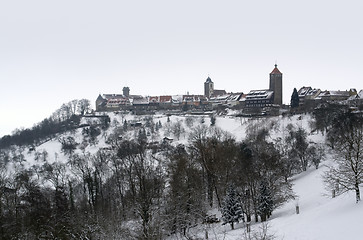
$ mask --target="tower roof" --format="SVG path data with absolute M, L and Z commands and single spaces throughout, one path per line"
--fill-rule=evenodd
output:
M 282 74 L 277 67 L 277 64 L 275 64 L 275 68 L 273 70 L 270 74 Z
M 206 78 L 206 83 L 211 83 L 212 81 L 210 77 L 208 76 L 207 80 Z

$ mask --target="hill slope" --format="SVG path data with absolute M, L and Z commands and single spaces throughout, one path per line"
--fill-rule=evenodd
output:
M 297 196 L 296 200 L 292 200 L 273 212 L 271 219 L 266 224 L 258 223 L 252 223 L 250 235 L 251 239 L 261 239 L 263 228 L 267 226 L 267 236 L 272 237 L 267 239 L 304 240 L 339 240 L 343 239 L 358 240 L 363 238 L 363 234 L 361 229 L 362 225 L 363 205 L 355 203 L 355 196 L 353 192 L 332 198 L 324 187 L 322 176 L 332 161 L 328 160 L 317 170 L 311 167 L 308 171 L 295 176 L 293 182 L 294 184 L 293 189 Z M 231 231 L 229 225 L 222 226 L 220 222 L 206 226 L 197 226 L 190 232 L 190 236 L 200 239 L 205 239 L 207 229 L 208 233 L 208 239 L 213 239 L 217 240 L 222 239 L 228 240 L 247 239 L 246 227 L 244 223 L 237 224 L 236 229 Z M 296 215 L 296 205 L 299 204 L 300 213 Z M 183 239 L 179 236 L 174 236 L 169 239 Z M 213 212 L 219 214 L 218 210 L 213 210 Z
M 361 204 L 355 204 L 354 193 L 348 193 L 332 199 L 329 192 L 324 187 L 322 176 L 332 162 L 332 155 L 328 155 L 327 158 L 317 170 L 312 167 L 306 171 L 293 177 L 293 189 L 297 197 L 274 211 L 268 223 L 268 234 L 274 235 L 276 239 L 294 240 L 319 239 L 362 239 L 363 235 L 360 233 L 361 219 L 363 208 Z M 35 152 L 25 148 L 21 148 L 11 151 L 13 158 L 22 156 L 22 161 L 12 161 L 8 168 L 9 172 L 13 172 L 20 168 L 29 168 L 43 163 L 36 156 L 45 151 L 47 152 L 46 161 L 50 163 L 55 162 L 67 162 L 68 156 L 61 151 L 61 144 L 58 139 L 72 137 L 80 144 L 75 151 L 80 154 L 89 153 L 94 154 L 101 148 L 108 148 L 107 138 L 113 134 L 117 134 L 117 129 L 122 127 L 122 123 L 126 120 L 130 122 L 140 122 L 144 125 L 148 124 L 144 116 L 124 115 L 108 113 L 111 120 L 109 128 L 101 132 L 93 143 L 83 144 L 86 138 L 81 127 L 72 132 L 65 133 L 35 148 Z M 247 129 L 256 129 L 262 126 L 270 129 L 270 140 L 286 137 L 286 126 L 291 125 L 307 129 L 309 140 L 320 144 L 324 144 L 324 136 L 311 132 L 310 126 L 311 116 L 305 115 L 288 117 L 276 117 L 256 119 L 247 119 L 224 116 L 217 117 L 216 126 L 234 136 L 238 142 L 245 138 Z M 188 144 L 188 137 L 194 127 L 202 125 L 210 126 L 210 121 L 208 116 L 176 116 L 156 115 L 152 117 L 154 122 L 160 122 L 164 126 L 154 135 L 148 135 L 148 141 L 161 142 L 164 137 L 173 138 L 172 145 L 183 144 Z M 207 225 L 198 225 L 188 231 L 188 236 L 204 239 L 207 230 L 209 239 L 243 239 L 246 235 L 244 223 L 237 224 L 236 229 L 231 231 L 229 225 L 222 226 L 221 223 Z M 122 135 L 123 139 L 131 139 L 136 137 L 138 129 L 134 128 Z M 262 223 L 252 223 L 252 235 L 261 232 Z M 180 123 L 182 130 L 179 137 L 173 131 L 173 125 Z M 96 119 L 84 118 L 82 124 L 89 123 Z M 300 210 L 300 214 L 295 214 L 295 208 L 298 203 Z M 210 213 L 220 214 L 217 209 L 212 209 Z M 181 236 L 171 236 L 170 239 L 181 239 Z M 189 117 L 192 124 L 188 126 L 187 119 Z

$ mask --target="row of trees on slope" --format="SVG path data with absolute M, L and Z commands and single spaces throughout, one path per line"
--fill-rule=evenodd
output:
M 25 129 L 19 129 L 15 130 L 13 134 L 4 136 L 0 140 L 0 149 L 7 148 L 12 145 L 35 145 L 47 139 L 51 138 L 57 134 L 63 132 L 71 130 L 78 126 L 80 121 L 80 117 L 90 110 L 90 101 L 86 99 L 79 100 L 73 100 L 63 105 L 57 110 L 48 118 L 45 119 L 31 128 Z
M 307 135 L 304 130 L 291 126 L 287 128 L 289 133 L 284 139 L 271 140 L 269 130 L 270 126 L 256 124 L 249 127 L 248 135 L 243 142 L 236 142 L 233 137 L 217 128 L 204 125 L 194 126 L 187 145 L 170 146 L 165 144 L 152 151 L 149 146 L 143 130 L 133 139 L 120 139 L 118 134 L 112 134 L 108 141 L 112 146 L 108 149 L 99 151 L 93 155 L 85 152 L 81 154 L 73 152 L 67 153 L 68 163 L 53 162 L 49 163 L 49 155 L 43 154 L 38 163 L 29 169 L 24 168 L 21 163 L 17 165 L 15 174 L 8 175 L 3 164 L 0 179 L 0 234 L 5 239 L 17 238 L 22 239 L 29 238 L 87 239 L 94 238 L 161 239 L 170 234 L 188 235 L 189 229 L 208 220 L 207 215 L 208 209 L 218 207 L 222 212 L 224 222 L 233 225 L 237 221 L 264 221 L 272 215 L 274 209 L 293 196 L 289 179 L 292 174 L 306 169 L 306 165 L 312 163 L 317 154 L 306 150 L 313 146 L 307 139 Z M 303 162 L 295 151 L 301 145 L 305 147 L 298 151 L 306 151 L 307 157 Z M 232 211 L 229 205 L 230 201 L 239 203 L 240 210 Z

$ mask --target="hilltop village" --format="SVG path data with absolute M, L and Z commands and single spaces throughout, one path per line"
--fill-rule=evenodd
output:
M 214 83 L 209 76 L 204 83 L 204 95 L 173 95 L 152 96 L 130 95 L 130 87 L 123 87 L 123 94 L 101 94 L 97 97 L 95 106 L 97 112 L 110 111 L 131 110 L 140 114 L 152 111 L 160 110 L 179 111 L 189 111 L 202 112 L 226 108 L 239 109 L 246 114 L 278 114 L 281 109 L 288 109 L 290 106 L 284 106 L 282 102 L 283 84 L 283 75 L 275 63 L 275 67 L 269 75 L 269 89 L 252 90 L 247 93 L 242 92 L 228 93 L 224 90 L 214 89 Z M 355 106 L 363 105 L 363 90 L 358 93 L 356 89 L 352 89 L 344 91 L 324 91 L 310 87 L 301 87 L 298 92 L 299 104 L 300 109 L 312 108 L 323 102 L 347 102 Z

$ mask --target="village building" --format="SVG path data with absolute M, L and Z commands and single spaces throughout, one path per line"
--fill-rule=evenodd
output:
M 282 105 L 283 94 L 282 96 L 283 89 L 282 74 L 275 63 L 275 67 L 269 75 L 269 88 L 260 90 L 252 90 L 246 94 L 242 92 L 232 93 L 228 93 L 224 90 L 214 89 L 214 84 L 212 80 L 209 76 L 204 83 L 204 95 L 177 95 L 173 96 L 169 95 L 153 96 L 146 97 L 137 95 L 130 95 L 130 87 L 123 87 L 122 94 L 99 94 L 96 100 L 96 111 L 107 111 L 130 110 L 138 112 L 147 112 L 159 110 L 169 110 L 186 111 L 196 109 L 200 109 L 204 111 L 228 107 L 235 108 L 244 109 L 244 113 L 251 114 L 270 113 L 274 114 L 278 112 Z M 305 108 L 313 108 L 322 102 L 340 102 L 344 101 L 352 105 L 358 106 L 362 105 L 362 91 L 358 93 L 354 88 L 347 91 L 323 91 L 310 87 L 301 87 L 298 92 L 299 100 L 299 106 Z
M 248 108 L 263 108 L 267 106 L 276 105 L 282 106 L 282 74 L 277 67 L 277 64 L 275 64 L 275 68 L 273 70 L 270 74 L 270 76 L 269 89 L 259 90 L 252 90 L 247 94 L 245 102 L 245 107 Z
M 173 99 L 173 97 L 169 95 L 170 96 L 150 96 L 149 99 L 149 105 L 155 107 L 155 109 L 168 109 L 173 107 L 178 100 Z
M 316 103 L 316 98 L 318 97 L 321 92 L 321 90 L 320 89 L 316 89 L 309 86 L 310 87 L 304 87 L 300 88 L 298 92 L 299 100 L 299 105 L 300 107 L 311 108 L 316 106 L 317 102 Z
M 360 90 L 358 94 L 350 96 L 347 101 L 350 106 L 359 107 L 363 106 L 363 90 Z
M 121 94 L 102 94 L 104 95 L 99 94 L 98 98 L 96 100 L 96 111 L 113 111 L 118 110 L 123 107 L 131 106 L 131 103 L 129 98 Z
M 273 99 L 274 92 L 269 90 L 252 90 L 247 94 L 245 102 L 245 107 L 250 108 L 262 108 L 273 104 L 274 102 L 274 97 Z
M 208 98 L 209 100 L 211 97 L 215 97 L 227 94 L 225 90 L 214 89 L 214 84 L 209 76 L 208 77 L 204 84 L 204 96 Z
M 95 104 L 96 108 L 96 111 L 117 111 L 122 109 L 127 110 L 132 108 L 130 107 L 134 105 L 134 100 L 136 100 L 136 103 L 140 102 L 140 99 L 143 99 L 143 96 L 137 95 L 130 95 L 130 88 L 128 87 L 124 87 L 123 90 L 123 94 L 99 94 L 99 95 L 96 100 Z
M 339 91 L 341 90 L 336 91 L 332 90 L 334 91 L 323 91 L 314 99 L 327 102 L 334 102 L 347 100 L 351 95 L 356 95 L 356 91 L 355 93 L 348 91 Z
M 240 99 L 241 99 L 243 95 L 242 91 L 241 93 L 227 93 L 222 95 L 214 96 L 213 96 L 209 98 L 209 102 L 213 108 L 220 107 L 234 107 L 240 104 Z
M 182 98 L 182 105 L 187 105 L 197 107 L 208 104 L 208 99 L 203 95 L 183 95 Z

